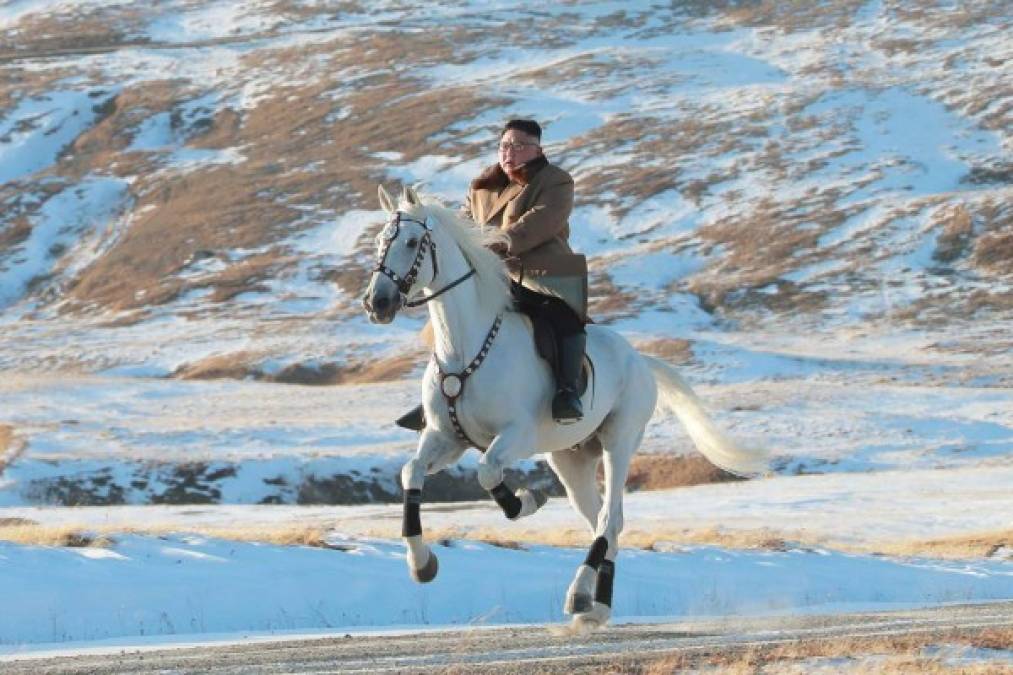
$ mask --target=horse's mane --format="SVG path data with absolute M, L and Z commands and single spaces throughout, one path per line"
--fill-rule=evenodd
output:
M 437 222 L 439 228 L 455 241 L 468 263 L 476 270 L 475 278 L 480 299 L 483 305 L 495 308 L 498 312 L 510 303 L 509 282 L 506 265 L 500 257 L 488 248 L 495 243 L 507 243 L 508 237 L 497 228 L 479 225 L 456 211 L 445 206 L 435 198 L 427 195 L 419 195 L 421 204 L 412 204 L 403 199 L 397 208 L 414 218 L 425 221 L 427 215 Z

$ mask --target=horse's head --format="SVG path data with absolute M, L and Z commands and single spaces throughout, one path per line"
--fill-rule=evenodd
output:
M 375 323 L 390 323 L 415 291 L 431 282 L 438 272 L 432 230 L 432 221 L 424 215 L 419 216 L 421 201 L 413 188 L 405 187 L 400 201 L 411 211 L 400 210 L 382 185 L 377 189 L 381 205 L 388 215 L 388 221 L 377 237 L 377 256 L 369 284 L 362 301 L 370 320 Z M 430 264 L 425 264 L 428 257 Z

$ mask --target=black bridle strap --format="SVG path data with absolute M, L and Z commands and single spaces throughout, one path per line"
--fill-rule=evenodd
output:
M 439 274 L 435 243 L 432 237 L 432 229 L 427 223 L 409 218 L 403 218 L 401 212 L 397 211 L 388 222 L 387 227 L 394 227 L 393 235 L 385 239 L 379 260 L 373 268 L 373 272 L 379 272 L 395 283 L 402 296 L 406 296 L 416 279 L 428 247 L 431 254 L 431 261 L 433 268 L 433 279 Z M 425 231 L 419 242 L 415 259 L 404 277 L 400 277 L 385 264 L 387 256 L 394 241 L 400 235 L 400 226 L 402 222 L 410 222 L 421 226 Z
M 467 273 L 438 291 L 420 300 L 410 301 L 406 298 L 402 306 L 414 308 L 425 304 L 431 301 L 477 274 L 473 267 Z
M 403 299 L 402 306 L 412 308 L 426 304 L 475 275 L 476 271 L 473 267 L 461 277 L 429 296 L 413 301 L 408 299 L 408 293 L 417 278 L 427 247 L 430 253 L 434 281 L 439 273 L 439 269 L 435 242 L 432 236 L 432 228 L 425 222 L 405 217 L 398 211 L 392 217 L 387 226 L 393 224 L 396 229 L 394 235 L 386 240 L 379 260 L 373 270 L 386 276 L 396 284 Z M 419 225 L 424 228 L 425 232 L 419 243 L 419 248 L 415 259 L 408 272 L 404 277 L 400 277 L 385 264 L 388 253 L 393 242 L 400 234 L 400 226 L 401 222 L 409 222 Z

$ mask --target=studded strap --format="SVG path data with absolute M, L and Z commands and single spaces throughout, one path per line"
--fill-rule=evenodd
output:
M 385 275 L 395 283 L 402 297 L 406 299 L 408 293 L 415 282 L 427 251 L 431 253 L 434 279 L 438 272 L 438 267 L 435 243 L 433 239 L 430 226 L 425 222 L 406 217 L 400 211 L 395 213 L 387 223 L 387 227 L 393 227 L 393 235 L 385 240 L 380 253 L 378 261 L 372 271 Z M 400 235 L 400 225 L 407 222 L 413 223 L 423 227 L 425 231 L 419 242 L 415 258 L 407 273 L 402 277 L 386 265 L 386 259 L 393 242 Z
M 484 451 L 486 447 L 477 443 L 466 434 L 459 420 L 458 413 L 459 404 L 458 400 L 463 393 L 464 383 L 480 366 L 484 361 L 501 326 L 502 320 L 502 313 L 496 318 L 479 352 L 471 362 L 460 373 L 446 373 L 437 365 L 437 369 L 440 374 L 440 389 L 448 403 L 448 413 L 456 434 L 461 439 L 466 441 L 472 446 Z

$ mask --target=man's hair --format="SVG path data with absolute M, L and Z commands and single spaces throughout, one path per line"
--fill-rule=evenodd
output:
M 541 140 L 542 132 L 541 126 L 535 120 L 521 119 L 510 119 L 504 126 L 500 134 L 501 138 L 508 130 L 515 130 L 520 131 Z

